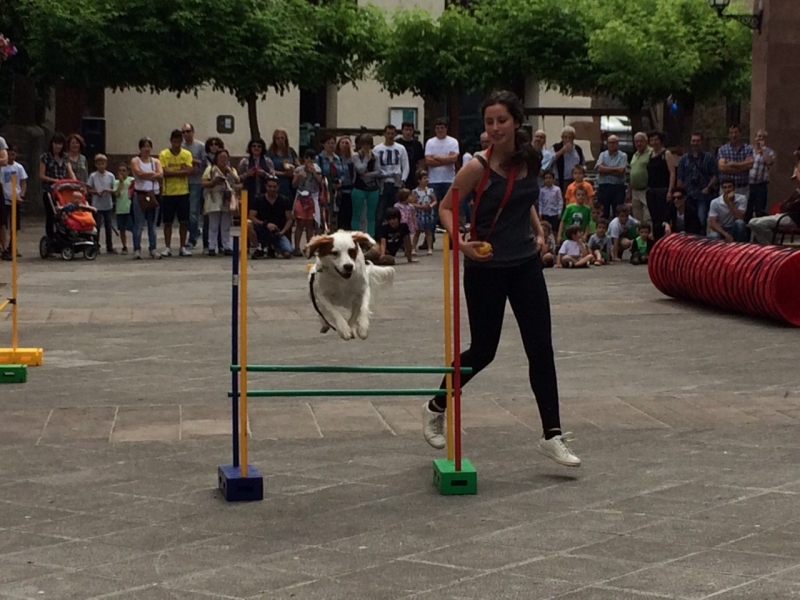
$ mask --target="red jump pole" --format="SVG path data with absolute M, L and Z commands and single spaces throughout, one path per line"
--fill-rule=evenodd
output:
M 451 191 L 452 195 L 453 233 L 452 239 L 453 257 L 453 328 L 454 367 L 453 380 L 453 407 L 454 449 L 455 471 L 460 473 L 462 460 L 461 437 L 461 382 L 460 319 L 460 283 L 459 252 L 460 232 L 459 209 L 459 194 L 458 189 L 453 187 Z

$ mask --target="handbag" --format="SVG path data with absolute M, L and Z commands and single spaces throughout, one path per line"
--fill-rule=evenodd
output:
M 136 190 L 136 196 L 139 206 L 142 211 L 158 208 L 159 204 L 154 192 L 152 191 L 146 191 Z

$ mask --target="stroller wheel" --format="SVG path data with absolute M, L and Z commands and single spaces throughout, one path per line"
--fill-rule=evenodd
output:
M 61 252 L 62 259 L 68 261 L 73 259 L 74 257 L 74 249 L 70 246 L 66 246 Z
M 84 252 L 84 258 L 87 260 L 92 261 L 96 259 L 98 255 L 98 246 L 93 246 L 85 249 Z
M 43 259 L 47 259 L 51 253 L 51 247 L 49 237 L 45 236 L 41 238 L 39 246 L 40 257 Z

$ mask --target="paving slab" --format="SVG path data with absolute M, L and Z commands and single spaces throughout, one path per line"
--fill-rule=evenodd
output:
M 673 599 L 766 600 L 800 598 L 800 331 L 665 299 L 648 282 L 647 271 L 625 264 L 582 272 L 547 271 L 563 421 L 584 466 L 569 471 L 536 454 L 541 423 L 527 377 L 527 364 L 510 307 L 495 361 L 464 390 L 464 453 L 479 469 L 477 497 L 441 497 L 433 487 L 431 461 L 441 455 L 421 440 L 420 398 L 251 398 L 249 404 L 249 460 L 264 473 L 265 501 L 247 505 L 227 505 L 216 490 L 216 466 L 230 461 L 230 261 L 205 257 L 136 262 L 102 254 L 94 264 L 37 258 L 38 231 L 31 226 L 21 235 L 20 291 L 21 343 L 45 348 L 44 366 L 30 369 L 28 382 L 0 390 L 0 598 L 177 600 L 220 598 L 272 600 L 457 600 L 616 600 Z M 398 264 L 395 287 L 377 305 L 369 340 L 346 342 L 320 331 L 307 297 L 305 261 L 261 261 L 250 266 L 249 348 L 251 363 L 442 365 L 439 252 L 415 265 Z M 250 388 L 435 387 L 440 376 L 302 374 L 251 374 Z M 88 326 L 92 342 L 80 342 Z

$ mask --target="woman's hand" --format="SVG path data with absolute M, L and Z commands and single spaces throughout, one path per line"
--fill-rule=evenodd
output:
M 459 247 L 460 251 L 468 258 L 477 262 L 486 262 L 493 259 L 493 252 L 486 254 L 481 254 L 478 252 L 478 248 L 482 247 L 485 243 L 480 241 L 472 242 L 467 241 L 460 237 Z
M 539 254 L 544 254 L 546 250 L 546 242 L 543 236 L 541 235 L 537 235 L 536 238 L 536 242 Z

